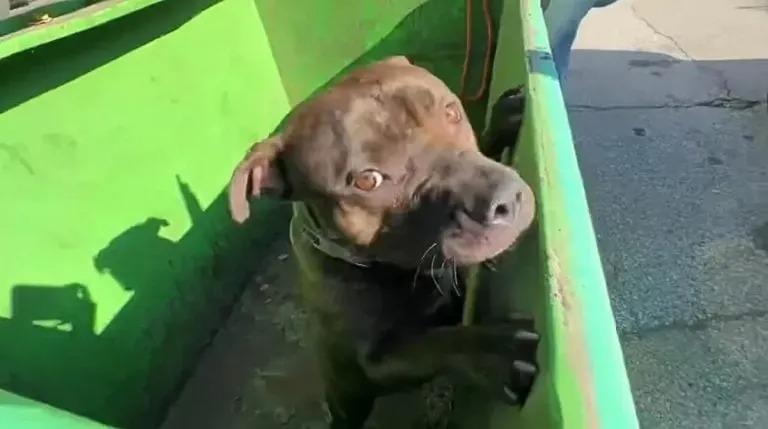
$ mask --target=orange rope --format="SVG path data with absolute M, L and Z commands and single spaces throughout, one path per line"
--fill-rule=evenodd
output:
M 465 99 L 469 101 L 475 101 L 480 99 L 484 94 L 487 88 L 487 80 L 490 67 L 492 45 L 494 32 L 489 0 L 483 0 L 482 4 L 486 29 L 486 47 L 484 56 L 483 69 L 481 79 L 481 85 L 475 93 Z M 460 84 L 460 94 L 465 94 L 466 82 L 468 73 L 471 54 L 472 36 L 472 0 L 466 0 L 466 40 L 465 55 Z
M 465 30 L 465 35 L 466 39 L 465 44 L 465 54 L 460 84 L 460 94 L 463 96 L 465 92 L 466 81 L 468 72 L 471 53 L 472 35 L 472 0 L 466 0 L 466 10 L 465 15 L 466 19 Z

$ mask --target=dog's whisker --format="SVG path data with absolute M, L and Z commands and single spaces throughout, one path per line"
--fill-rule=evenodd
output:
M 450 258 L 444 258 L 443 262 L 440 267 L 440 275 L 441 281 L 446 274 L 450 276 L 449 279 L 451 285 L 453 289 L 459 297 L 461 295 L 457 287 L 457 285 L 454 281 L 452 267 L 448 262 L 454 262 L 454 260 Z M 451 267 L 451 271 L 446 273 L 446 266 Z
M 458 285 L 459 281 L 458 276 L 458 263 L 456 259 L 454 259 L 453 262 L 454 262 L 453 267 L 454 282 Z
M 493 272 L 497 272 L 497 263 L 495 259 L 489 259 L 485 261 L 484 260 L 483 265 L 491 271 Z
M 418 277 L 420 270 L 420 268 L 426 257 L 430 251 L 438 245 L 438 244 L 439 243 L 435 242 L 430 246 L 429 246 L 425 252 L 422 255 L 417 265 L 412 284 L 412 291 L 415 290 L 416 285 L 416 281 Z
M 430 275 L 434 284 L 441 295 L 445 295 L 444 291 L 443 291 L 435 277 L 435 274 L 434 265 L 437 255 L 437 253 L 435 253 L 432 258 L 432 260 L 430 266 Z
M 461 293 L 459 289 L 457 270 L 457 262 L 454 258 L 452 261 L 453 262 L 452 271 L 453 277 L 452 275 L 452 280 L 453 288 L 457 295 L 457 296 L 461 296 Z

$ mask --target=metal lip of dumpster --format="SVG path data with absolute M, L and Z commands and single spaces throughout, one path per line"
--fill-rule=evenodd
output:
M 565 427 L 594 427 L 630 429 L 639 427 L 629 382 L 619 341 L 583 183 L 577 159 L 565 104 L 550 48 L 545 24 L 538 0 L 522 0 L 522 31 L 528 77 L 529 98 L 533 105 L 530 113 L 535 131 L 540 136 L 534 139 L 539 178 L 542 184 L 539 190 L 539 224 L 545 255 L 546 275 L 556 336 L 561 339 L 561 345 L 576 341 L 582 343 L 569 348 L 569 352 L 582 355 L 588 365 L 580 380 L 582 392 L 588 392 L 587 405 L 594 414 Z M 569 410 L 574 417 L 581 415 L 581 410 Z M 559 362 L 567 364 L 577 356 Z
M 0 35 L 0 59 L 7 57 L 19 52 L 81 32 L 126 15 L 151 5 L 165 0 L 106 0 L 83 8 L 71 13 L 55 17 L 48 23 L 37 25 L 31 25 L 24 29 L 5 35 Z
M 543 356 L 547 382 L 551 383 L 552 401 L 544 411 L 552 413 L 544 427 L 630 429 L 638 426 L 632 398 L 607 292 L 591 220 L 561 91 L 552 60 L 539 0 L 498 0 L 505 5 L 499 20 L 499 31 L 490 90 L 491 95 L 499 95 L 505 88 L 525 83 L 528 93 L 524 136 L 530 144 L 515 156 L 524 176 L 535 184 L 538 201 L 537 246 L 528 248 L 538 251 L 540 277 L 536 280 L 544 307 L 539 317 L 548 350 Z M 66 38 L 71 38 L 159 3 L 171 3 L 175 0 L 107 0 L 43 24 L 0 37 L 0 61 Z M 305 96 L 309 88 L 317 85 L 316 81 L 295 85 L 304 75 L 298 75 L 282 101 L 288 107 Z M 0 423 L 17 415 L 3 410 L 10 396 L 0 395 Z M 500 419 L 491 419 L 490 427 L 503 428 L 509 424 L 505 413 L 500 411 Z M 407 14 L 404 4 L 423 5 L 423 0 L 402 1 L 398 5 Z M 27 429 L 25 420 L 16 420 L 12 428 Z M 534 412 L 533 408 L 522 411 L 524 422 L 536 419 L 525 414 Z M 337 62 L 322 63 L 323 68 L 338 67 Z M 506 278 L 496 279 L 506 284 Z M 4 374 L 0 367 L 0 382 Z
M 7 428 L 30 429 L 109 429 L 107 426 L 30 399 L 2 390 L 0 390 L 0 427 Z

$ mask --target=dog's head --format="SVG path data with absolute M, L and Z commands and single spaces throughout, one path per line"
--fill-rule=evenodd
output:
M 462 265 L 477 263 L 496 256 L 512 245 L 531 224 L 534 216 L 534 197 L 530 188 L 513 169 L 484 157 L 479 151 L 476 139 L 459 99 L 443 82 L 424 69 L 411 64 L 403 57 L 393 57 L 354 71 L 331 89 L 299 106 L 282 133 L 255 145 L 235 170 L 230 186 L 230 206 L 234 220 L 244 222 L 249 216 L 248 197 L 268 195 L 305 203 L 316 218 L 324 235 L 371 259 L 404 267 L 416 267 L 430 249 L 440 250 L 443 257 Z

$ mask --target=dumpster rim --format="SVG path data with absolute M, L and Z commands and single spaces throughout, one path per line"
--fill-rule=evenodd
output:
M 68 14 L 56 17 L 49 23 L 37 26 L 32 26 L 0 37 L 0 60 L 21 52 L 94 28 L 113 20 L 166 0 L 107 0 L 103 2 L 96 3 Z

